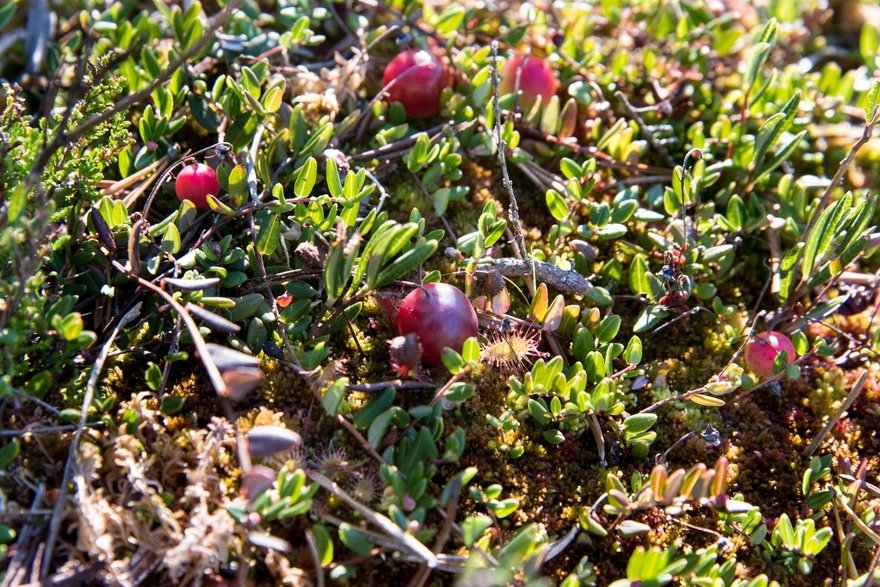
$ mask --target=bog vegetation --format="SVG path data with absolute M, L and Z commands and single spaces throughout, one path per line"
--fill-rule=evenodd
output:
M 878 226 L 880 23 L 875 6 L 855 0 L 735 0 L 423 3 L 412 0 L 251 0 L 199 1 L 9 0 L 0 6 L 0 570 L 4 584 L 583 585 L 870 585 L 880 579 L 878 417 L 880 413 L 880 232 Z

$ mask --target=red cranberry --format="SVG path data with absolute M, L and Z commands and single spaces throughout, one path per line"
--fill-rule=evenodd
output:
M 519 88 L 522 93 L 519 103 L 522 108 L 528 110 L 534 103 L 539 95 L 542 99 L 542 103 L 546 104 L 557 91 L 559 83 L 552 69 L 547 62 L 542 59 L 532 56 L 525 57 L 518 55 L 506 62 L 502 70 L 499 91 L 503 94 L 513 93 L 517 85 L 517 76 L 519 75 Z
M 405 297 L 398 311 L 397 323 L 401 334 L 416 333 L 422 346 L 424 363 L 436 366 L 442 365 L 442 350 L 448 347 L 460 353 L 465 340 L 477 335 L 478 329 L 477 317 L 473 307 L 463 292 L 454 286 L 442 283 L 431 283 L 422 287 L 416 288 Z
M 791 340 L 784 334 L 776 331 L 767 331 L 754 336 L 747 344 L 745 350 L 745 361 L 748 367 L 756 374 L 763 378 L 768 378 L 774 375 L 773 367 L 776 356 L 781 352 L 786 352 L 788 363 L 793 363 L 797 357 Z
M 410 118 L 428 118 L 440 113 L 440 96 L 443 89 L 451 85 L 451 75 L 442 62 L 426 49 L 409 49 L 395 56 L 385 69 L 382 82 L 386 87 L 394 80 L 398 80 L 387 91 L 391 101 L 400 102 Z
M 193 163 L 187 166 L 178 174 L 175 184 L 175 191 L 179 200 L 189 200 L 200 210 L 208 207 L 207 196 L 210 194 L 216 196 L 220 193 L 220 187 L 215 170 L 204 163 Z

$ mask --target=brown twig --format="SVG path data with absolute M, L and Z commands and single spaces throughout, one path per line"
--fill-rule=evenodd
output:
M 380 392 L 389 387 L 393 388 L 397 390 L 404 389 L 422 389 L 433 388 L 436 386 L 429 382 L 413 380 L 406 381 L 398 379 L 396 380 L 385 381 L 363 384 L 348 384 L 346 387 L 350 390 L 368 393 L 375 393 Z
M 574 271 L 565 270 L 545 262 L 532 260 L 531 262 L 510 258 L 501 258 L 481 261 L 481 264 L 490 264 L 494 267 L 505 277 L 521 277 L 534 275 L 536 283 L 544 283 L 560 292 L 580 295 L 584 295 L 592 285 L 589 281 L 580 274 Z
M 502 113 L 499 104 L 499 78 L 497 68 L 498 41 L 493 41 L 491 46 L 492 52 L 491 73 L 493 96 L 494 137 L 498 153 L 499 162 L 501 167 L 503 184 L 507 190 L 509 198 L 509 218 L 514 236 L 514 244 L 521 259 L 526 260 L 530 259 L 520 223 L 519 210 L 516 197 L 507 167 L 506 154 L 507 145 L 502 135 L 501 126 L 501 117 Z M 529 279 L 527 282 L 530 293 L 534 296 L 535 286 L 534 280 Z M 531 269 L 526 275 L 534 273 L 532 264 Z

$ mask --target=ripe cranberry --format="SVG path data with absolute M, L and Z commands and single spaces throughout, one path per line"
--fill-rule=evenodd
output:
M 534 103 L 539 95 L 542 99 L 542 104 L 546 105 L 552 96 L 556 94 L 559 83 L 552 69 L 547 62 L 542 59 L 531 56 L 525 57 L 518 55 L 506 62 L 502 70 L 499 88 L 500 93 L 507 94 L 514 92 L 517 86 L 517 76 L 519 75 L 519 88 L 522 93 L 519 103 L 522 108 L 528 110 Z
M 398 311 L 397 323 L 401 334 L 415 333 L 422 346 L 424 363 L 436 366 L 442 365 L 441 353 L 444 348 L 448 347 L 460 353 L 465 340 L 477 335 L 478 329 L 477 317 L 473 307 L 463 292 L 454 286 L 442 283 L 431 283 L 422 287 L 416 288 L 405 297 Z
M 189 200 L 200 210 L 208 207 L 207 194 L 217 196 L 220 191 L 220 187 L 215 170 L 206 164 L 193 162 L 191 165 L 187 165 L 178 175 L 175 184 L 175 191 L 179 200 Z
M 752 371 L 763 378 L 773 377 L 774 373 L 773 367 L 776 356 L 781 352 L 786 352 L 788 363 L 793 363 L 797 357 L 791 340 L 784 334 L 776 331 L 767 331 L 759 334 L 748 341 L 745 350 L 745 362 Z
M 401 102 L 408 116 L 412 118 L 430 118 L 441 111 L 440 96 L 444 88 L 451 85 L 451 74 L 439 59 L 427 50 L 419 49 L 409 49 L 395 56 L 385 69 L 382 82 L 386 87 L 394 80 L 398 80 L 387 90 L 390 101 Z

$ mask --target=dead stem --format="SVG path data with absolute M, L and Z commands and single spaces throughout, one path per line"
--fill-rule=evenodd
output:
M 498 99 L 499 91 L 499 84 L 497 64 L 498 41 L 493 41 L 491 47 L 492 51 L 491 72 L 493 99 L 494 138 L 496 143 L 502 175 L 503 184 L 508 191 L 509 199 L 509 217 L 514 236 L 514 244 L 522 260 L 530 260 L 521 227 L 517 199 L 509 175 L 506 158 L 507 145 L 503 138 L 501 128 L 501 112 Z M 526 280 L 531 295 L 534 295 L 536 286 L 534 278 Z

